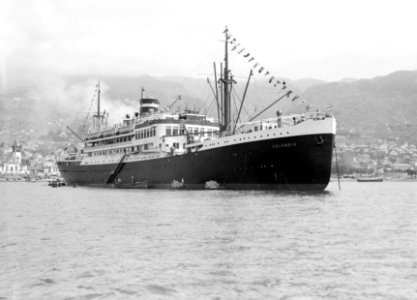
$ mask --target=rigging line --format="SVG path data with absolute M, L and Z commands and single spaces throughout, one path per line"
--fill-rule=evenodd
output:
M 248 118 L 249 114 L 246 108 L 245 107 L 244 105 L 243 107 L 242 107 L 245 112 Z M 240 98 L 239 101 L 241 102 Z M 235 91 L 234 91 L 235 93 L 237 92 Z M 238 95 L 237 96 L 239 99 Z
M 87 112 L 86 117 L 84 121 L 84 123 L 82 127 L 84 129 L 86 125 L 86 123 L 89 117 L 91 111 L 92 105 L 95 99 L 98 89 L 98 87 L 96 86 L 93 96 L 91 100 L 89 108 Z
M 210 115 L 210 112 L 213 107 L 213 106 L 215 102 L 216 101 L 212 101 L 207 109 L 207 115 Z
M 234 88 L 232 86 L 232 90 L 234 93 L 234 95 L 232 95 L 233 102 L 235 106 L 235 109 L 237 112 L 238 108 L 238 107 L 236 103 L 236 99 L 239 99 Z
M 252 118 L 248 121 L 250 122 L 262 114 L 274 105 L 280 101 L 285 97 L 287 96 L 288 92 L 287 92 L 282 95 L 276 100 L 270 104 L 270 105 L 265 108 L 260 112 L 253 117 L 250 117 Z
M 254 79 L 255 84 L 252 85 L 256 87 L 256 90 L 259 95 L 260 93 L 260 95 L 263 100 L 268 99 L 263 91 L 263 89 L 260 84 L 257 84 L 258 81 L 255 76 Z M 271 90 L 276 90 L 276 87 L 275 89 L 273 88 L 268 88 Z
M 206 105 L 208 101 L 213 96 L 209 94 L 210 95 L 207 95 L 206 99 L 205 99 L 201 108 L 198 112 L 201 113 L 202 110 L 206 108 Z
M 240 104 L 241 102 L 241 101 L 235 89 L 233 87 L 232 91 L 234 95 L 232 95 L 232 98 L 235 106 L 235 110 L 238 111 L 238 107 L 236 103 L 236 99 L 239 100 Z M 235 125 L 237 121 L 237 120 L 236 118 L 234 121 Z
M 195 75 L 195 72 L 199 69 L 200 69 L 203 64 L 207 62 L 210 58 L 214 57 L 213 53 L 218 51 L 218 45 L 214 46 L 209 50 L 206 56 L 202 58 L 190 72 L 190 74 Z M 185 77 L 180 83 L 182 84 L 187 80 L 190 78 Z M 190 76 L 191 78 L 194 76 Z M 197 75 L 199 74 L 198 72 Z
M 203 105 L 201 109 L 199 109 L 198 113 L 202 113 L 202 110 L 206 110 L 207 114 L 206 112 L 207 115 L 212 106 L 215 102 L 214 100 L 217 100 L 214 98 L 216 97 L 212 95 L 208 89 L 208 94 L 206 98 L 203 103 Z M 212 100 L 209 104 L 207 108 L 207 103 L 211 98 Z M 213 99 L 210 97 L 214 97 Z
M 249 86 L 250 80 L 253 74 L 253 70 L 250 70 L 249 76 L 246 83 L 244 92 L 242 98 L 242 100 L 240 102 L 240 106 L 236 119 L 235 125 L 233 131 L 233 133 L 235 133 L 237 122 L 238 124 L 239 120 L 243 106 L 244 106 L 244 102 L 246 98 L 247 92 Z

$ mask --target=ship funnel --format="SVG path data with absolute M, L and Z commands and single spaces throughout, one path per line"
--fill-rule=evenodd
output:
M 148 98 L 143 98 L 141 99 L 140 100 L 140 115 L 149 114 L 151 114 L 158 111 L 159 109 L 159 104 L 160 104 L 158 99 Z

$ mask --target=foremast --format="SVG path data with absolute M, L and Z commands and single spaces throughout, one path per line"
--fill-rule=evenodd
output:
M 101 94 L 100 81 L 99 81 L 96 86 L 97 90 L 97 111 L 95 115 L 93 115 L 93 120 L 94 118 L 93 125 L 94 128 L 99 130 L 100 129 L 102 124 L 103 124 L 103 120 L 105 116 L 105 112 L 101 113 L 101 106 L 100 108 L 101 102 L 100 98 Z

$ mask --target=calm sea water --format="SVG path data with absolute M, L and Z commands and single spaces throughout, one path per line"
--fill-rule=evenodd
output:
M 68 187 L 53 189 L 42 183 L 0 183 L 0 299 L 286 299 L 417 299 L 417 182 L 360 183 L 346 182 L 339 193 L 336 183 L 331 183 L 327 192 L 318 194 L 277 192 L 125 190 Z

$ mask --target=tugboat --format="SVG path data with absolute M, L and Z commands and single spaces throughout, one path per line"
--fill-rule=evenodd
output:
M 233 42 L 226 27 L 225 34 L 225 54 L 219 81 L 215 72 L 216 87 L 213 91 L 217 105 L 217 119 L 213 118 L 193 110 L 185 110 L 179 113 L 174 113 L 160 109 L 159 99 L 143 97 L 143 88 L 140 99 L 140 110 L 131 118 L 128 114 L 121 124 L 108 125 L 107 115 L 100 110 L 100 83 L 97 87 L 97 111 L 93 118 L 93 124 L 83 142 L 83 148 L 57 161 L 61 175 L 69 185 L 107 186 L 143 188 L 139 183 L 146 183 L 146 188 L 167 188 L 206 189 L 206 183 L 214 182 L 223 188 L 230 189 L 318 190 L 324 190 L 330 181 L 332 157 L 336 130 L 336 120 L 326 112 L 307 113 L 285 116 L 278 114 L 274 118 L 257 119 L 266 109 L 257 114 L 247 122 L 239 122 L 244 99 L 238 113 L 232 118 L 231 92 L 234 81 L 229 66 L 228 46 Z M 291 91 L 286 91 L 284 87 L 279 98 L 267 108 L 289 95 Z

